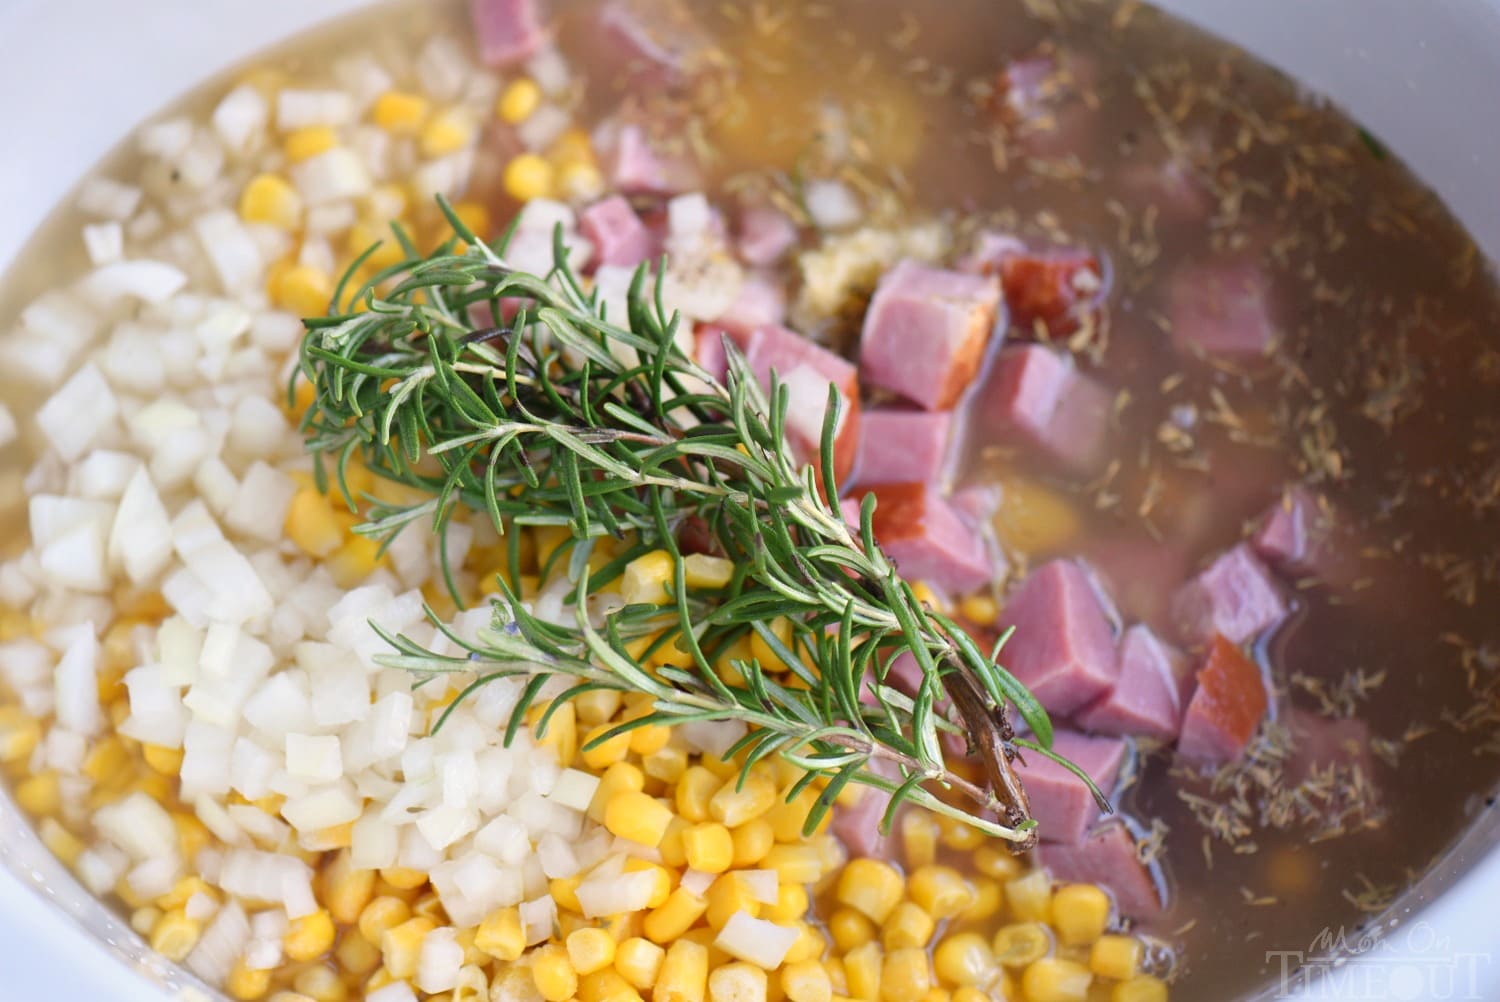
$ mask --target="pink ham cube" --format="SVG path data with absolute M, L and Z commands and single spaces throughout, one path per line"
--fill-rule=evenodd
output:
M 1001 631 L 1013 627 L 1015 631 L 1001 652 L 1001 663 L 1026 685 L 1047 709 L 1060 715 L 1069 715 L 1109 691 L 1119 677 L 1119 665 L 1109 619 L 1089 575 L 1077 563 L 1057 559 L 1034 570 L 1004 606 L 998 624 Z
M 723 339 L 732 335 L 725 328 L 711 324 L 701 324 L 694 329 L 694 361 L 715 380 L 721 383 L 725 381 L 727 370 L 727 358 Z
M 545 40 L 536 0 L 472 0 L 470 8 L 477 43 L 482 60 L 490 67 L 507 67 L 526 60 L 539 51 Z
M 1161 913 L 1165 900 L 1165 883 L 1155 865 L 1149 866 L 1141 861 L 1134 836 L 1122 821 L 1112 820 L 1099 825 L 1079 844 L 1043 844 L 1038 850 L 1038 862 L 1052 873 L 1054 880 L 1064 883 L 1091 883 L 1106 887 L 1114 897 L 1117 908 L 1125 916 L 1137 919 L 1148 919 Z
M 1098 541 L 1089 550 L 1089 563 L 1094 567 L 1125 618 L 1144 622 L 1170 633 L 1173 629 L 1169 612 L 1172 597 L 1190 577 L 1193 567 L 1188 551 L 1177 538 L 1155 539 L 1143 533 L 1115 535 Z
M 1265 358 L 1277 339 L 1277 329 L 1269 303 L 1270 281 L 1258 265 L 1248 261 L 1212 261 L 1186 265 L 1173 276 L 1168 295 L 1168 312 L 1173 340 L 1179 350 L 1197 355 L 1247 362 Z
M 924 581 L 950 594 L 963 594 L 983 587 L 994 579 L 995 567 L 984 537 L 930 483 L 885 484 L 872 489 L 878 503 L 873 518 L 874 534 L 882 550 L 895 562 L 903 577 L 910 581 Z
M 952 412 L 935 412 L 889 408 L 876 408 L 863 411 L 861 419 L 861 435 L 851 488 L 909 482 L 941 483 L 947 470 L 952 424 Z
M 831 831 L 843 844 L 851 858 L 890 858 L 889 838 L 881 833 L 880 826 L 891 800 L 890 793 L 875 787 L 855 784 L 860 792 L 854 804 L 847 806 L 839 806 L 834 809 Z M 871 759 L 870 770 L 898 783 L 903 779 L 896 765 L 884 759 Z
M 951 409 L 976 375 L 995 324 L 1000 302 L 1000 289 L 995 279 L 926 267 L 910 260 L 900 262 L 882 277 L 865 318 L 860 347 L 861 373 L 867 383 L 895 392 L 929 410 Z
M 1176 739 L 1192 678 L 1183 654 L 1157 637 L 1146 625 L 1134 625 L 1122 635 L 1118 649 L 1120 674 L 1111 691 L 1087 707 L 1074 718 L 1075 723 L 1089 731 L 1102 734 L 1147 736 L 1168 740 Z
M 1017 772 L 1029 799 L 1033 815 L 1039 823 L 1039 836 L 1046 841 L 1073 843 L 1082 841 L 1088 830 L 1099 818 L 1101 812 L 1087 785 L 1063 766 L 1037 753 L 1025 753 L 1025 765 L 1017 764 Z M 1126 749 L 1122 739 L 1111 737 L 1097 737 L 1061 730 L 1054 735 L 1053 751 L 1081 768 L 1107 797 L 1116 784 Z
M 1370 728 L 1366 722 L 1357 718 L 1331 718 L 1309 710 L 1290 707 L 1280 719 L 1290 733 L 1292 750 L 1286 765 L 1286 782 L 1292 785 L 1300 784 L 1316 772 L 1327 772 L 1331 767 L 1357 768 L 1370 780 L 1373 763 L 1370 744 Z
M 735 247 L 741 260 L 752 267 L 763 268 L 776 264 L 797 244 L 799 237 L 795 223 L 781 211 L 767 206 L 753 206 L 741 213 Z
M 1086 56 L 1065 51 L 1049 50 L 1009 62 L 995 78 L 992 111 L 1018 141 L 1024 151 L 1034 156 L 1057 157 L 1070 154 L 1086 156 L 1097 134 L 1095 109 L 1080 96 L 1092 87 L 1098 75 L 1097 65 Z
M 1184 758 L 1197 763 L 1216 766 L 1240 758 L 1265 716 L 1269 703 L 1265 681 L 1258 666 L 1234 643 L 1221 636 L 1215 636 L 1196 679 L 1197 687 L 1186 711 L 1178 743 L 1178 751 Z
M 686 160 L 660 153 L 642 127 L 633 123 L 610 123 L 597 130 L 594 139 L 602 165 L 613 189 L 627 195 L 645 194 L 670 195 L 693 189 L 698 186 L 698 171 Z
M 712 322 L 729 330 L 741 333 L 747 333 L 755 328 L 782 324 L 786 315 L 786 296 L 783 284 L 765 273 L 753 272 L 746 275 L 734 300 L 726 311 Z
M 787 434 L 794 450 L 804 462 L 817 464 L 830 384 L 837 389 L 840 399 L 840 414 L 834 442 L 834 475 L 840 483 L 847 478 L 853 466 L 859 437 L 860 417 L 859 378 L 854 366 L 844 359 L 784 327 L 769 324 L 737 337 L 750 368 L 765 389 L 769 390 L 772 371 L 788 391 Z
M 1210 566 L 1180 590 L 1173 598 L 1172 614 L 1183 639 L 1190 644 L 1205 644 L 1217 633 L 1237 645 L 1247 642 L 1284 619 L 1288 613 L 1288 606 L 1270 573 L 1247 544 L 1241 544 L 1219 556 Z
M 680 85 L 708 67 L 714 56 L 712 41 L 699 24 L 690 5 L 682 0 L 610 0 L 598 9 L 596 24 L 601 59 L 612 71 L 625 73 L 636 86 L 656 89 Z
M 587 207 L 580 213 L 579 226 L 581 234 L 595 246 L 594 264 L 627 267 L 634 267 L 651 258 L 657 253 L 657 242 L 651 232 L 624 197 L 615 195 Z
M 1002 350 L 975 401 L 979 426 L 991 439 L 1031 449 L 1072 474 L 1086 475 L 1096 470 L 1103 457 L 1111 419 L 1113 398 L 1101 385 L 1077 372 L 1070 356 L 1040 344 L 1028 344 Z

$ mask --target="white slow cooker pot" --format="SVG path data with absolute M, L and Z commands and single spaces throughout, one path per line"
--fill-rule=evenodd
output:
M 304 28 L 365 4 L 356 0 L 0 0 L 0 269 L 5 269 L 30 233 L 79 178 L 135 125 L 210 74 Z M 1439 192 L 1493 260 L 1500 253 L 1500 0 L 1159 0 L 1163 5 L 1262 56 L 1345 107 Z M 87 894 L 49 857 L 0 794 L 0 1002 L 76 999 L 152 1002 L 177 994 L 177 976 Z M 1445 861 L 1404 899 L 1382 945 L 1312 986 L 1272 985 L 1267 997 L 1313 999 L 1500 999 L 1500 936 L 1495 935 L 1495 902 L 1500 896 L 1500 821 L 1482 817 Z M 941 3 L 921 4 L 927 16 L 941 16 Z M 1225 944 L 1225 949 L 1263 949 L 1257 944 Z M 1281 958 L 1267 961 L 1274 978 Z

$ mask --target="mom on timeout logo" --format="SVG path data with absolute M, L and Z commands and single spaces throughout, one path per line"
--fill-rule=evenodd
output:
M 1492 953 L 1458 951 L 1427 922 L 1418 922 L 1397 933 L 1362 932 L 1351 938 L 1342 927 L 1322 929 L 1305 950 L 1267 950 L 1266 962 L 1277 979 L 1273 998 L 1346 1002 L 1449 1002 L 1453 1000 L 1496 1002 Z

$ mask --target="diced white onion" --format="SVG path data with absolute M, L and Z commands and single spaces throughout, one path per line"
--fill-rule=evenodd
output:
M 797 929 L 754 917 L 745 911 L 736 911 L 728 920 L 712 944 L 735 958 L 772 971 L 780 966 L 798 937 Z

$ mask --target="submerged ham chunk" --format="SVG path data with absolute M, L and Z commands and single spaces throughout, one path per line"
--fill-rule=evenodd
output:
M 611 123 L 597 131 L 594 141 L 607 177 L 615 190 L 628 195 L 645 194 L 670 195 L 694 189 L 697 185 L 697 170 L 685 160 L 659 152 L 643 128 L 635 123 Z
M 1291 784 L 1300 784 L 1316 772 L 1325 772 L 1332 767 L 1359 768 L 1368 778 L 1373 766 L 1370 744 L 1370 727 L 1365 721 L 1355 718 L 1330 718 L 1311 711 L 1293 707 L 1286 710 L 1282 719 L 1291 737 L 1291 753 L 1286 764 L 1286 781 Z
M 1112 893 L 1119 911 L 1127 917 L 1142 919 L 1153 917 L 1163 910 L 1165 898 L 1162 882 L 1152 868 L 1141 861 L 1135 840 L 1122 821 L 1115 820 L 1102 823 L 1077 845 L 1045 844 L 1038 850 L 1039 863 L 1050 871 L 1055 880 L 1065 883 L 1091 883 L 1103 886 Z
M 1205 643 L 1215 635 L 1221 635 L 1236 644 L 1245 643 L 1286 618 L 1288 608 L 1278 586 L 1248 544 L 1241 544 L 1221 555 L 1205 570 L 1180 590 L 1173 599 L 1172 613 L 1184 640 L 1193 644 Z
M 1042 345 L 1024 345 L 1003 350 L 998 357 L 974 407 L 982 432 L 998 442 L 1007 442 L 1033 449 L 1073 474 L 1087 474 L 1095 470 L 1102 460 L 1111 417 L 1112 397 L 1102 386 L 1076 371 L 1070 356 Z
M 491 67 L 506 67 L 528 59 L 539 51 L 546 39 L 538 9 L 538 0 L 471 0 L 471 15 L 478 47 L 483 61 Z
M 882 276 L 866 316 L 860 346 L 860 364 L 863 378 L 872 385 L 891 390 L 930 410 L 950 409 L 975 377 L 996 320 L 1000 302 L 1000 290 L 994 279 L 928 267 L 906 259 Z
M 1164 642 L 1147 626 L 1138 624 L 1126 630 L 1120 640 L 1118 651 L 1120 673 L 1111 691 L 1074 717 L 1075 723 L 1089 731 L 1103 734 L 1147 736 L 1170 740 L 1177 736 L 1191 681 L 1185 658 L 1179 651 Z
M 1010 310 L 1013 328 L 1021 334 L 1032 334 L 1039 327 L 1052 336 L 1064 336 L 1077 330 L 1084 313 L 1097 309 L 1105 291 L 1104 277 L 1098 259 L 1086 251 L 1065 250 L 1039 254 L 1008 255 L 1001 263 L 1000 270 L 1006 301 Z
M 787 435 L 793 449 L 804 462 L 815 463 L 819 454 L 830 384 L 837 389 L 840 399 L 840 411 L 834 444 L 834 475 L 840 483 L 847 478 L 854 464 L 860 426 L 859 380 L 854 366 L 842 358 L 784 327 L 769 325 L 737 336 L 750 368 L 765 389 L 769 389 L 771 373 L 775 371 L 788 392 Z
M 960 594 L 981 588 L 993 580 L 995 569 L 985 538 L 930 483 L 885 484 L 872 490 L 878 504 L 873 519 L 874 534 L 882 549 L 897 565 L 903 577 L 911 581 L 923 581 L 952 594 Z M 858 521 L 857 503 L 850 514 Z
M 1276 339 L 1277 329 L 1269 305 L 1270 281 L 1258 265 L 1248 261 L 1214 261 L 1203 263 L 1191 263 L 1175 272 L 1168 291 L 1168 311 L 1173 341 L 1182 352 L 1250 362 L 1265 357 Z
M 1194 172 L 1192 165 L 1180 156 L 1167 156 L 1158 162 L 1128 164 L 1121 172 L 1121 181 L 1125 188 L 1139 197 L 1144 203 L 1155 207 L 1160 218 L 1170 223 L 1198 223 L 1206 219 L 1213 209 L 1213 196 Z
M 1091 826 L 1100 818 L 1100 809 L 1087 785 L 1063 766 L 1039 754 L 1028 752 L 1024 766 L 1018 763 L 1017 772 L 1029 799 L 1033 815 L 1040 824 L 1039 834 L 1043 840 L 1076 844 L 1082 840 Z M 1107 797 L 1115 786 L 1125 754 L 1125 743 L 1119 738 L 1089 736 L 1070 731 L 1058 731 L 1054 738 L 1053 751 L 1079 766 Z
M 1002 630 L 1014 627 L 1015 631 L 1001 652 L 1001 663 L 1025 685 L 1048 710 L 1061 715 L 1070 714 L 1107 692 L 1118 678 L 1119 668 L 1114 639 L 1104 607 L 1089 575 L 1073 561 L 1055 560 L 1035 569 L 1006 603 L 998 623 Z
M 1241 756 L 1265 715 L 1268 705 L 1266 686 L 1260 670 L 1235 644 L 1222 636 L 1215 636 L 1202 666 L 1197 673 L 1197 687 L 1186 711 L 1177 749 L 1184 758 L 1203 764 L 1216 765 L 1235 760 Z
M 741 260 L 753 267 L 767 267 L 777 263 L 797 244 L 799 238 L 796 225 L 786 214 L 768 206 L 755 206 L 745 209 L 740 217 L 735 247 Z
M 851 487 L 867 487 L 907 482 L 942 483 L 947 468 L 953 419 L 951 412 L 935 412 L 876 407 L 862 412 L 859 448 Z
M 785 290 L 781 283 L 765 273 L 756 272 L 746 275 L 734 300 L 722 315 L 714 319 L 714 323 L 729 330 L 744 333 L 759 327 L 779 325 L 785 320 L 787 307 Z
M 611 71 L 627 73 L 638 86 L 667 87 L 682 84 L 708 65 L 712 51 L 712 42 L 696 19 L 690 6 L 682 0 L 609 0 L 598 9 L 595 21 L 600 52 L 609 61 Z
M 1123 534 L 1098 541 L 1090 548 L 1089 561 L 1097 571 L 1124 617 L 1148 623 L 1169 633 L 1173 632 L 1170 610 L 1172 597 L 1188 579 L 1193 569 L 1189 553 L 1179 540 L 1172 538 L 1157 540 L 1142 534 Z
M 1007 126 L 1027 153 L 1037 156 L 1083 155 L 1092 144 L 1095 116 L 1093 107 L 1081 95 L 1093 85 L 1098 70 L 1091 60 L 1075 53 L 1048 49 L 1031 56 L 1014 60 L 1006 65 L 995 78 L 992 110 L 996 117 Z
M 730 332 L 721 326 L 710 324 L 701 324 L 694 331 L 694 360 L 698 365 L 718 382 L 724 383 L 727 375 L 727 357 L 723 339 L 730 336 Z
M 585 208 L 579 215 L 579 231 L 594 245 L 596 262 L 602 265 L 634 267 L 655 256 L 658 250 L 656 239 L 626 199 L 616 194 Z
M 832 833 L 843 843 L 851 858 L 889 858 L 888 837 L 880 832 L 880 826 L 891 800 L 891 795 L 886 791 L 870 786 L 859 786 L 859 796 L 853 805 L 835 807 L 831 829 Z M 901 777 L 895 765 L 884 759 L 871 760 L 870 770 L 899 782 Z

